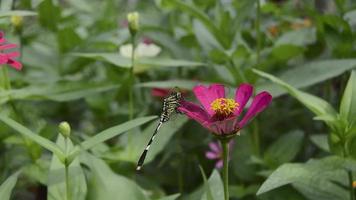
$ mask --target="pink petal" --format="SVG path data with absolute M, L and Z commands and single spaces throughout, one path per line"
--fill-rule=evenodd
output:
M 238 116 L 239 115 L 240 115 L 244 108 L 251 96 L 253 92 L 253 86 L 249 84 L 244 83 L 239 86 L 239 87 L 236 91 L 235 97 L 235 101 L 239 104 L 239 108 L 235 110 L 234 115 Z
M 11 59 L 9 59 L 7 64 L 8 64 L 17 70 L 21 70 L 22 68 L 22 64 L 19 62 L 15 60 Z
M 6 39 L 4 37 L 4 32 L 0 31 L 0 43 L 5 43 L 6 41 Z
M 20 53 L 18 52 L 10 52 L 8 53 L 5 54 L 10 58 L 17 57 L 21 56 L 20 55 Z
M 215 100 L 219 98 L 224 98 L 225 96 L 225 89 L 223 85 L 219 84 L 213 84 L 208 87 L 206 87 L 202 85 L 195 86 L 193 89 L 193 91 L 196 97 L 197 98 L 208 113 L 211 117 L 212 116 L 216 113 L 211 109 L 211 103 Z
M 205 153 L 206 158 L 211 159 L 209 160 L 213 160 L 219 158 L 219 154 L 217 154 L 214 152 L 209 151 Z
M 223 160 L 218 160 L 215 165 L 215 166 L 217 169 L 221 169 L 223 166 Z
M 255 116 L 266 108 L 270 103 L 272 99 L 272 96 L 267 92 L 261 92 L 254 98 L 252 103 L 247 112 L 243 118 L 239 123 L 239 127 L 241 128 L 247 124 L 247 122 Z
M 222 152 L 222 148 L 220 146 L 218 142 L 210 142 L 209 145 L 210 148 L 213 152 L 220 153 Z
M 0 50 L 5 50 L 8 49 L 15 48 L 18 46 L 15 44 L 7 44 L 3 45 L 0 45 Z
M 183 101 L 180 103 L 180 107 L 178 107 L 178 111 L 182 112 L 190 118 L 197 121 L 198 122 L 205 127 L 210 122 L 210 118 L 209 116 L 204 109 L 197 105 L 193 103 L 187 101 Z
M 0 53 L 0 65 L 7 64 L 8 62 L 8 56 L 5 54 Z

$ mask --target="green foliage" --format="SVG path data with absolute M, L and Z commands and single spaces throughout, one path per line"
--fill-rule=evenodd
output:
M 20 172 L 16 172 L 16 173 L 7 178 L 0 186 L 0 195 L 2 199 L 6 200 L 10 200 L 10 199 L 12 192 L 12 191 L 15 186 Z
M 355 171 L 356 164 L 355 161 L 348 160 L 338 157 L 327 157 L 319 160 L 311 160 L 304 164 L 285 164 L 281 166 L 269 176 L 267 180 L 262 185 L 257 193 L 257 195 L 264 193 L 287 184 L 291 184 L 299 191 L 310 199 L 348 199 L 348 192 L 341 185 L 347 185 L 347 175 L 345 169 Z
M 246 82 L 255 86 L 255 94 L 264 90 L 274 95 L 273 103 L 237 136 L 230 160 L 230 198 L 242 200 L 342 200 L 350 198 L 350 173 L 355 176 L 356 134 L 356 3 L 350 0 L 320 1 L 260 1 L 261 10 L 257 6 L 257 0 L 222 1 L 218 0 L 158 0 L 136 1 L 112 0 L 103 1 L 69 0 L 3 0 L 0 6 L 0 26 L 8 43 L 18 44 L 18 48 L 6 50 L 0 54 L 2 64 L 0 72 L 0 179 L 3 183 L 0 187 L 0 199 L 61 199 L 65 199 L 65 165 L 69 167 L 70 192 L 72 199 L 178 200 L 223 200 L 223 186 L 218 170 L 213 169 L 217 160 L 206 159 L 205 154 L 214 138 L 196 123 L 177 113 L 160 129 L 151 146 L 143 170 L 137 174 L 134 166 L 158 123 L 157 116 L 162 110 L 162 99 L 169 89 L 178 87 L 187 101 L 194 99 L 191 89 L 198 84 L 220 83 L 226 85 L 229 98 L 233 98 L 238 84 Z M 137 11 L 140 17 L 139 26 L 134 35 L 135 45 L 140 48 L 134 60 L 120 52 L 122 48 L 130 46 L 132 40 L 127 22 L 127 13 Z M 21 71 L 12 70 L 3 54 L 18 50 L 22 55 L 17 58 L 24 66 Z M 58 132 L 58 124 L 66 120 L 72 127 L 67 143 Z M 128 105 L 134 105 L 132 114 Z
M 53 200 L 59 200 L 63 199 L 63 195 L 66 194 L 65 177 L 65 167 L 63 163 L 56 157 L 58 156 L 53 155 L 48 176 L 48 183 L 47 181 L 48 193 L 47 198 Z M 79 162 L 79 158 L 75 158 L 69 166 L 69 175 L 70 179 L 69 181 L 70 195 L 71 199 L 82 200 L 86 199 L 87 188 L 86 181 L 83 170 Z M 56 144 L 62 149 L 68 148 L 69 152 L 74 147 L 70 139 L 65 139 L 62 135 L 58 135 Z

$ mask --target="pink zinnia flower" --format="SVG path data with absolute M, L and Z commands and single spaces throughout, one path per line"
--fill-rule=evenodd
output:
M 209 145 L 210 150 L 208 150 L 205 154 L 206 158 L 210 159 L 211 160 L 216 160 L 215 166 L 217 169 L 221 169 L 223 166 L 223 150 L 219 142 L 210 142 Z M 230 160 L 230 156 L 232 148 L 234 145 L 234 141 L 232 140 L 231 139 L 228 145 L 229 145 L 228 159 Z
M 177 109 L 181 112 L 185 114 L 190 118 L 195 120 L 216 135 L 221 136 L 235 134 L 239 131 L 254 117 L 261 112 L 270 104 L 272 97 L 268 92 L 264 91 L 255 96 L 248 110 L 244 116 L 240 117 L 243 110 L 253 93 L 253 86 L 245 83 L 240 85 L 240 87 L 236 89 L 235 97 L 234 99 L 226 98 L 224 85 L 218 84 L 213 84 L 208 87 L 202 85 L 194 86 L 193 91 L 196 97 L 200 102 L 202 106 L 186 101 L 182 101 L 181 106 Z
M 13 58 L 15 58 L 20 56 L 20 53 L 15 51 L 16 52 L 4 52 L 4 50 L 16 48 L 18 46 L 15 44 L 3 44 L 6 43 L 6 39 L 3 37 L 5 36 L 3 32 L 0 31 L 0 65 L 7 64 L 9 65 L 17 70 L 21 70 L 22 68 L 22 64 L 18 61 Z

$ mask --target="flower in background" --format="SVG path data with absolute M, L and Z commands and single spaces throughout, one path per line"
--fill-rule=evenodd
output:
M 308 28 L 312 26 L 312 22 L 311 19 L 307 18 L 305 18 L 301 21 L 295 22 L 291 24 L 291 28 L 295 30 L 298 30 L 304 28 Z
M 154 44 L 152 40 L 148 38 L 144 38 L 144 40 L 138 44 L 135 50 L 134 56 L 136 57 L 134 58 L 143 57 L 155 57 L 161 52 L 161 48 L 155 44 Z M 132 50 L 132 44 L 125 44 L 127 45 L 122 45 L 119 50 L 121 55 L 124 57 L 131 58 Z
M 158 88 L 156 87 L 151 89 L 151 95 L 155 97 L 159 97 L 157 98 L 162 99 L 166 97 L 170 94 L 171 94 L 172 90 L 173 89 L 162 88 Z M 183 97 L 185 97 L 186 96 L 188 92 L 187 90 L 179 89 Z
M 162 98 L 166 97 L 167 96 L 171 93 L 171 90 L 170 89 L 162 88 L 152 88 L 151 91 L 151 95 L 155 97 Z
M 19 61 L 15 60 L 15 58 L 20 56 L 20 53 L 16 51 L 14 52 L 4 52 L 4 50 L 7 50 L 12 49 L 17 47 L 17 45 L 15 44 L 3 44 L 6 43 L 5 35 L 4 33 L 0 31 L 0 65 L 8 64 L 9 65 L 17 70 L 21 70 L 22 69 L 22 65 Z
M 212 160 L 216 160 L 215 166 L 217 169 L 221 169 L 223 166 L 223 150 L 219 142 L 210 142 L 209 144 L 209 148 L 210 148 L 205 154 L 206 158 Z M 232 149 L 234 145 L 234 140 L 230 140 L 229 145 L 228 159 L 230 160 L 230 156 L 232 151 Z
M 276 25 L 272 25 L 268 27 L 267 30 L 269 34 L 273 37 L 277 37 L 279 35 L 280 31 L 279 27 Z
M 246 114 L 241 119 L 240 116 L 244 108 L 252 95 L 253 91 L 253 86 L 245 83 L 240 85 L 236 90 L 234 99 L 226 98 L 224 85 L 218 84 L 213 84 L 207 87 L 200 85 L 194 87 L 193 91 L 196 97 L 200 102 L 202 106 L 186 101 L 182 101 L 178 110 L 199 123 L 204 127 L 218 136 L 228 136 L 237 134 L 247 123 L 259 113 L 261 112 L 270 104 L 272 97 L 268 92 L 264 91 L 255 96 Z

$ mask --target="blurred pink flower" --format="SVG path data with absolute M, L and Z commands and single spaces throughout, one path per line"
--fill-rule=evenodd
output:
M 151 95 L 155 97 L 162 98 L 166 97 L 167 96 L 171 93 L 171 90 L 170 89 L 162 88 L 152 88 L 151 91 Z
M 209 144 L 209 148 L 210 148 L 205 154 L 206 158 L 212 160 L 216 160 L 215 166 L 217 169 L 221 169 L 223 166 L 223 159 L 222 154 L 223 156 L 223 150 L 219 142 L 210 142 Z M 229 145 L 228 159 L 230 160 L 230 155 L 232 151 L 232 149 L 234 145 L 234 140 L 230 140 Z
M 162 88 L 158 88 L 156 87 L 151 89 L 151 95 L 155 97 L 159 97 L 157 98 L 162 99 L 166 97 L 170 94 L 171 94 L 173 90 L 172 89 Z M 186 97 L 188 95 L 188 91 L 183 89 L 179 89 L 183 97 Z
M 21 70 L 22 68 L 22 64 L 18 61 L 13 58 L 15 58 L 20 56 L 20 53 L 16 51 L 14 52 L 4 52 L 4 50 L 12 49 L 17 47 L 17 45 L 15 44 L 3 44 L 7 42 L 6 41 L 4 33 L 0 31 L 0 65 L 8 64 L 9 65 L 17 70 Z
M 254 117 L 261 112 L 270 104 L 272 97 L 268 92 L 264 91 L 255 96 L 247 112 L 241 119 L 240 116 L 243 110 L 253 93 L 253 86 L 249 84 L 243 83 L 236 90 L 234 99 L 226 98 L 224 85 L 218 84 L 213 84 L 207 87 L 200 85 L 194 87 L 193 91 L 196 97 L 200 102 L 202 106 L 186 101 L 182 101 L 178 110 L 197 122 L 215 134 L 221 136 L 235 134 L 239 131 Z

